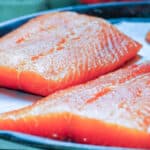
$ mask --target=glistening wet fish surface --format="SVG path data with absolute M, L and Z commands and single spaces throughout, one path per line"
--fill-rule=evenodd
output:
M 111 71 L 117 68 L 136 55 L 141 47 L 141 45 L 122 33 L 116 28 L 101 18 L 78 14 L 73 12 L 58 12 L 41 16 L 33 19 L 21 27 L 5 36 L 0 39 L 0 86 L 9 88 L 22 90 L 31 93 L 39 95 L 46 96 L 58 90 L 66 88 L 75 85 L 80 84 L 93 79 L 101 75 Z
M 85 84 L 83 84 L 59 91 L 47 97 L 28 107 L 18 110 L 6 113 L 0 115 L 0 129 L 5 130 L 10 130 L 22 132 L 62 140 L 70 140 L 77 142 L 90 144 L 116 146 L 129 147 L 150 148 L 150 99 L 150 62 L 146 62 L 138 65 L 134 64 L 97 78 L 96 80 L 90 81 Z

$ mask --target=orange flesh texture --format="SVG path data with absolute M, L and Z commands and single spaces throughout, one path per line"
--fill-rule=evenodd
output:
M 72 117 L 72 124 L 70 133 L 72 134 L 73 140 L 77 142 L 94 144 L 105 145 L 111 145 L 129 147 L 133 147 L 150 148 L 150 133 L 149 129 L 150 125 L 150 100 L 149 102 L 150 94 L 150 73 L 142 75 L 124 84 L 117 87 L 113 87 L 111 92 L 105 95 L 98 98 L 93 102 L 87 104 L 81 108 L 79 114 Z
M 1 48 L 0 48 L 1 50 L 12 47 L 15 47 L 21 43 L 23 43 L 30 39 L 38 38 L 40 37 L 42 32 L 46 32 L 51 29 L 59 27 L 63 27 L 67 29 L 72 29 L 72 25 L 74 24 L 79 25 L 85 22 L 85 19 L 81 19 L 77 21 L 78 15 L 77 15 L 74 13 L 69 12 L 66 12 L 62 13 L 53 13 L 44 15 L 34 18 L 30 20 L 19 28 L 9 33 L 0 39 Z M 40 36 L 37 36 L 37 32 L 38 34 Z
M 30 21 L 22 27 L 16 30 L 0 39 L 0 86 L 22 90 L 39 95 L 46 96 L 58 90 L 66 88 L 70 86 L 86 82 L 103 74 L 111 71 L 117 68 L 136 55 L 141 46 L 140 44 L 134 41 L 119 31 L 114 27 L 102 19 L 78 14 L 71 12 L 62 12 L 58 13 L 50 14 L 38 17 Z
M 148 43 L 150 44 L 150 31 L 148 31 L 147 35 L 146 33 L 146 38 L 145 38 Z
M 150 63 L 148 62 L 138 65 L 134 65 L 121 69 L 98 78 L 95 80 L 73 87 L 59 91 L 28 107 L 0 115 L 0 129 L 17 131 L 58 139 L 70 139 L 76 142 L 100 145 L 122 146 L 129 147 L 150 148 L 150 130 L 149 132 L 150 124 L 150 110 L 149 112 L 150 103 L 149 99 L 150 95 Z

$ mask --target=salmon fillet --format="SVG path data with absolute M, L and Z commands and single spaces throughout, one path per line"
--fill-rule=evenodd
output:
M 146 62 L 138 65 L 132 65 L 100 77 L 95 80 L 57 92 L 25 108 L 6 113 L 0 115 L 0 129 L 5 130 L 12 130 L 56 139 L 63 140 L 71 140 L 76 142 L 99 145 L 120 146 L 129 147 L 150 148 L 150 62 Z
M 148 34 L 147 32 L 145 40 L 149 43 L 150 43 L 150 31 L 148 31 Z
M 66 88 L 70 86 L 80 84 L 95 78 L 103 74 L 111 71 L 117 68 L 136 55 L 136 54 L 141 47 L 141 45 L 119 31 L 113 26 L 104 20 L 103 19 L 79 14 L 71 12 L 58 12 L 41 16 L 31 20 L 21 27 L 0 39 L 0 86 L 15 89 L 17 89 L 44 96 L 46 96 L 58 90 Z

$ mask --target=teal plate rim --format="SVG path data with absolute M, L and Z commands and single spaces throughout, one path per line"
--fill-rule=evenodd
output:
M 65 150 L 137 150 L 139 149 L 131 148 L 126 148 L 116 147 L 98 146 L 85 144 L 81 144 L 69 142 L 63 141 L 54 140 L 42 137 L 40 137 L 32 135 L 16 132 L 4 130 L 5 131 L 0 131 L 0 139 L 4 139 L 12 142 L 17 143 L 24 145 L 31 146 L 37 148 L 48 149 Z M 140 148 L 139 150 L 141 150 Z

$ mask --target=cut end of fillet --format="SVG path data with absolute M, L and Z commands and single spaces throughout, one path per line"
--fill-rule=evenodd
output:
M 13 116 L 13 113 L 10 118 L 6 118 L 4 114 L 3 119 L 5 120 L 0 119 L 0 129 L 3 130 L 17 131 L 19 132 L 26 133 L 39 136 L 42 136 L 54 139 L 61 140 L 66 140 L 67 138 L 67 133 L 68 121 L 66 120 L 68 115 L 69 114 L 62 112 L 64 113 L 56 113 L 49 115 L 37 115 L 38 119 L 35 119 L 35 116 L 29 116 L 18 118 L 18 116 Z
M 17 75 L 18 73 L 16 69 L 7 67 L 8 68 L 1 66 L 0 67 L 0 86 L 4 87 L 8 87 L 14 89 L 18 89 L 18 82 Z
M 150 148 L 150 133 L 148 133 L 134 129 L 127 128 L 123 126 L 119 126 L 114 124 L 106 123 L 100 121 L 95 119 L 90 119 L 82 117 L 76 116 L 74 116 L 73 119 L 71 129 L 72 137 L 71 139 L 79 143 L 88 144 L 100 145 L 111 146 L 125 147 L 134 148 Z
M 45 79 L 40 75 L 33 72 L 31 72 L 25 71 L 27 72 L 22 72 L 20 76 L 20 89 L 24 91 L 27 91 L 31 93 L 43 96 L 46 96 L 49 92 L 50 94 L 49 89 L 48 81 Z

